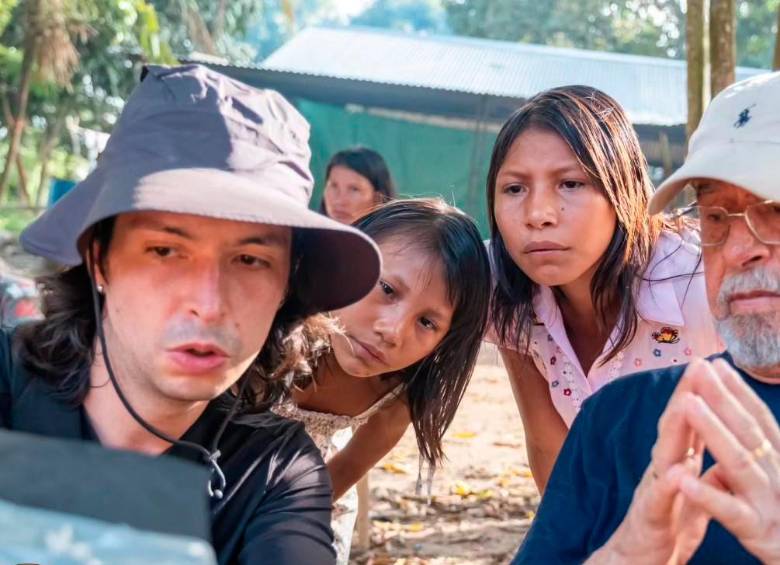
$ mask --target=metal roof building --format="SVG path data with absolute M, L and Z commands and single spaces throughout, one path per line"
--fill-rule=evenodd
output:
M 450 36 L 415 36 L 398 32 L 365 28 L 313 28 L 304 30 L 268 57 L 262 64 L 262 69 L 292 74 L 441 91 L 514 100 L 513 107 L 542 90 L 569 84 L 590 85 L 605 91 L 621 103 L 634 124 L 661 126 L 685 125 L 687 119 L 686 68 L 684 61 Z M 762 72 L 754 69 L 738 69 L 738 80 Z M 441 100 L 440 112 L 448 112 L 447 100 Z
M 636 130 L 656 181 L 682 162 L 685 154 L 686 92 L 686 65 L 681 61 L 450 36 L 411 35 L 393 31 L 356 27 L 341 28 L 311 27 L 300 32 L 256 67 L 244 67 L 203 61 L 210 66 L 251 85 L 278 90 L 294 102 L 312 125 L 312 166 L 321 188 L 323 170 L 331 154 L 349 145 L 364 144 L 384 154 L 401 192 L 414 195 L 441 194 L 473 215 L 486 231 L 484 187 L 491 149 L 498 130 L 509 114 L 534 94 L 551 87 L 581 83 L 596 87 L 613 96 L 626 110 Z M 738 80 L 763 72 L 756 69 L 737 69 Z

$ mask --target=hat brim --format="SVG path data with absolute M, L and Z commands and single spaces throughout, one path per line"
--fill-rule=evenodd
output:
M 109 181 L 93 173 L 23 231 L 20 240 L 26 250 L 66 266 L 75 266 L 83 261 L 78 245 L 82 235 L 98 221 L 124 213 L 146 211 L 163 211 L 237 221 L 283 226 L 300 229 L 303 239 L 304 258 L 296 276 L 304 278 L 307 298 L 319 311 L 333 310 L 355 302 L 367 294 L 377 282 L 381 266 L 379 250 L 371 239 L 355 228 L 342 224 L 309 209 L 277 187 L 258 188 L 256 182 L 224 170 L 187 168 L 164 170 L 134 178 L 117 174 Z M 111 189 L 101 185 L 105 182 L 111 182 Z M 276 183 L 279 179 L 268 178 L 269 183 Z
M 737 143 L 715 144 L 704 147 L 689 155 L 684 164 L 658 187 L 649 204 L 649 214 L 656 214 L 663 211 L 666 207 L 685 186 L 695 179 L 708 179 L 717 180 L 739 186 L 762 198 L 777 199 L 779 189 L 775 180 L 777 173 L 777 164 L 780 160 L 780 143 L 755 143 L 741 142 Z

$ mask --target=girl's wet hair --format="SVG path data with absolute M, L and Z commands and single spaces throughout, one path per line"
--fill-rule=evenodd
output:
M 409 244 L 407 248 L 412 253 L 427 253 L 443 270 L 449 299 L 453 307 L 453 315 L 449 330 L 433 352 L 415 364 L 391 376 L 399 376 L 403 384 L 401 398 L 407 401 L 420 452 L 433 468 L 443 459 L 442 437 L 453 419 L 474 370 L 486 325 L 490 295 L 490 270 L 487 252 L 474 221 L 458 209 L 437 198 L 397 200 L 376 208 L 356 222 L 355 226 L 379 243 L 396 237 Z M 330 340 L 322 340 L 322 314 L 311 319 L 316 322 L 312 328 L 306 322 L 301 332 L 301 341 L 308 343 L 309 367 L 314 367 L 330 347 Z M 295 370 L 293 378 L 296 385 L 303 388 L 312 383 L 313 373 Z
M 638 289 L 662 227 L 663 219 L 648 216 L 648 202 L 653 189 L 646 162 L 635 131 L 620 105 L 609 96 L 595 88 L 583 86 L 566 86 L 539 93 L 513 114 L 500 130 L 492 153 L 487 182 L 488 213 L 492 238 L 491 253 L 496 281 L 492 297 L 491 314 L 499 340 L 527 353 L 534 313 L 532 302 L 537 286 L 512 260 L 497 226 L 494 208 L 497 175 L 512 145 L 523 132 L 532 129 L 540 129 L 557 134 L 568 144 L 582 167 L 612 206 L 617 216 L 616 229 L 591 281 L 591 294 L 600 327 L 607 328 L 611 317 L 617 312 L 618 333 L 602 363 L 607 361 L 628 345 L 635 335 L 638 323 L 637 306 Z
M 371 149 L 359 146 L 337 152 L 331 158 L 327 165 L 325 179 L 329 177 L 332 169 L 337 166 L 342 166 L 355 172 L 367 179 L 371 184 L 377 196 L 377 204 L 385 203 L 394 200 L 397 196 L 391 174 L 382 156 L 377 152 Z M 320 212 L 328 216 L 324 196 L 320 205 Z
M 429 253 L 443 268 L 449 299 L 454 308 L 450 329 L 433 352 L 420 361 L 400 372 L 409 406 L 412 420 L 421 454 L 433 467 L 443 459 L 442 439 L 455 414 L 474 369 L 486 325 L 490 293 L 490 270 L 488 256 L 477 227 L 471 218 L 459 210 L 440 199 L 427 198 L 394 201 L 376 209 L 357 221 L 354 225 L 380 244 L 389 239 L 401 238 L 409 242 L 409 249 Z

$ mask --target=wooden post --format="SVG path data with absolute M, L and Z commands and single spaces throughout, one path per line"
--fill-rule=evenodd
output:
M 668 178 L 674 171 L 674 165 L 668 135 L 663 130 L 659 134 L 659 147 L 661 160 L 664 171 L 664 178 Z
M 711 93 L 713 97 L 728 86 L 735 82 L 736 55 L 736 0 L 710 0 L 710 31 L 711 73 Z
M 360 549 L 365 550 L 370 549 L 370 540 L 371 526 L 369 513 L 371 504 L 369 478 L 369 473 L 366 473 L 357 484 L 358 506 L 356 522 L 357 536 L 357 544 Z
M 775 41 L 775 48 L 773 60 L 773 70 L 780 70 L 780 5 L 778 5 L 777 22 L 778 32 L 777 30 Z
M 706 76 L 707 62 L 705 46 L 705 18 L 704 0 L 687 0 L 686 27 L 687 71 L 687 86 L 688 92 L 687 97 L 688 109 L 686 133 L 689 138 L 698 126 L 703 111 L 708 102 L 708 77 Z

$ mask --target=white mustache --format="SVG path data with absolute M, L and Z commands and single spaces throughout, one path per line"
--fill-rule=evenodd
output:
M 744 273 L 732 276 L 724 280 L 718 295 L 717 301 L 719 306 L 727 308 L 731 297 L 735 294 L 762 291 L 780 293 L 780 275 L 770 272 L 769 268 L 760 267 Z

